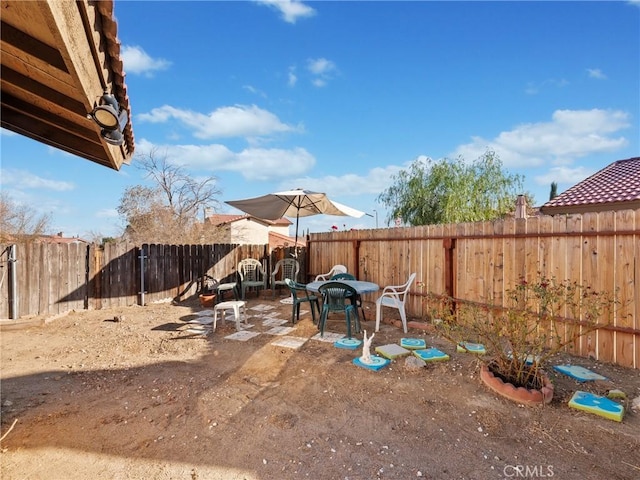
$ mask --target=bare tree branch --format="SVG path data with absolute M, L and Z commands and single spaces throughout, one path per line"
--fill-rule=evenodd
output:
M 214 241 L 219 233 L 215 227 L 201 223 L 198 218 L 198 213 L 218 205 L 217 197 L 220 193 L 216 186 L 216 178 L 212 176 L 199 179 L 190 176 L 184 168 L 171 162 L 165 153 L 160 153 L 156 148 L 137 158 L 137 165 L 153 183 L 154 187 L 137 185 L 126 189 L 121 199 L 118 211 L 128 225 L 126 233 L 135 241 L 171 243 L 198 243 Z

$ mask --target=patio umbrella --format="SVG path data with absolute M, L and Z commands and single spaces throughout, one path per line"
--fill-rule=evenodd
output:
M 302 217 L 321 214 L 341 216 L 350 216 L 358 218 L 362 217 L 365 213 L 331 200 L 323 193 L 300 189 L 278 192 L 248 199 L 224 202 L 255 217 L 268 220 L 276 220 L 283 217 L 296 217 L 296 225 L 295 244 L 297 244 L 299 217 Z

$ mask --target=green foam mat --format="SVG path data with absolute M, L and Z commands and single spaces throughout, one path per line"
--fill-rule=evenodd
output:
M 396 358 L 402 357 L 410 354 L 411 351 L 396 344 L 386 344 L 388 345 L 379 346 L 375 348 L 376 352 L 385 357 L 392 360 Z
M 424 339 L 412 338 L 402 338 L 400 342 L 400 346 L 404 348 L 412 350 L 421 349 L 426 349 L 426 343 Z
M 445 353 L 434 347 L 426 349 L 414 350 L 413 355 L 421 359 L 426 362 L 441 361 L 446 361 L 450 359 L 449 355 Z
M 605 397 L 599 396 L 589 392 L 576 391 L 569 402 L 569 407 L 576 409 L 604 417 L 605 418 L 616 421 L 621 422 L 624 414 L 624 407 L 616 402 Z
M 485 346 L 481 344 L 469 342 L 460 342 L 457 346 L 457 352 L 461 352 L 461 353 L 465 352 L 477 354 L 485 354 L 486 352 Z

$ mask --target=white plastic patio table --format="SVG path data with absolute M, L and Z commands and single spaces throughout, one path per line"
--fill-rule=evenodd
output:
M 221 313 L 223 323 L 226 319 L 226 310 L 233 310 L 236 327 L 237 331 L 241 330 L 240 322 L 242 315 L 245 319 L 246 324 L 246 301 L 226 301 L 217 304 L 214 306 L 213 325 L 212 331 L 216 331 L 217 320 L 219 310 Z
M 355 289 L 358 294 L 362 294 L 375 292 L 380 289 L 379 285 L 372 282 L 352 280 L 336 279 L 337 280 L 317 281 L 311 282 L 306 285 L 306 290 L 314 292 L 319 292 L 319 289 L 323 284 L 334 281 L 343 283 L 351 286 Z

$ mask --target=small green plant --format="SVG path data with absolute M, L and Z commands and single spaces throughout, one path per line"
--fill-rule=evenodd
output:
M 431 313 L 435 325 L 441 335 L 463 348 L 462 342 L 482 343 L 487 353 L 481 358 L 495 375 L 518 387 L 538 388 L 542 386 L 542 368 L 550 357 L 562 351 L 569 351 L 577 346 L 580 338 L 610 323 L 617 300 L 615 294 L 594 291 L 591 287 L 568 281 L 561 281 L 541 275 L 534 283 L 521 279 L 516 287 L 507 291 L 505 301 L 506 307 L 457 302 L 451 298 L 429 300 L 433 306 Z

